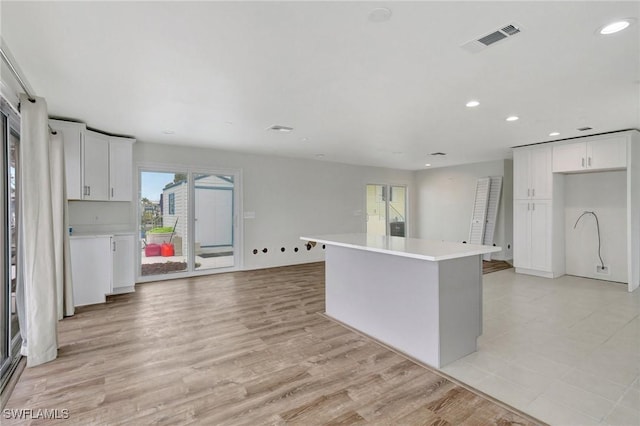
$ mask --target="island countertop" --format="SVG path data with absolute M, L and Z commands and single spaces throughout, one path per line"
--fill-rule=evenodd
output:
M 318 243 L 387 254 L 431 261 L 440 261 L 501 251 L 501 247 L 460 243 L 455 242 L 439 241 L 399 237 L 374 235 L 363 233 L 355 233 L 353 234 L 334 234 L 314 236 L 306 236 L 300 237 L 301 240 Z

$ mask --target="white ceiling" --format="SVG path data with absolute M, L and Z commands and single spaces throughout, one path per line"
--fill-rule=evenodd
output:
M 423 169 L 426 162 L 436 166 L 508 158 L 509 147 L 551 140 L 550 131 L 562 133 L 556 139 L 640 127 L 640 2 L 134 2 L 1 2 L 1 34 L 37 95 L 46 97 L 51 115 L 77 119 L 107 132 L 133 135 L 141 141 L 214 147 L 219 149 L 280 155 L 332 161 L 407 169 Z M 459 46 L 512 22 L 520 25 L 522 33 L 477 53 L 469 53 Z M 632 17 L 637 21 L 627 30 L 607 37 L 597 34 L 598 28 L 614 20 Z M 377 6 L 391 9 L 391 20 L 380 23 L 369 22 L 367 15 Z M 274 124 L 294 127 L 291 133 L 268 132 L 264 129 Z M 473 109 L 464 107 L 469 99 L 478 99 L 482 105 Z M 449 153 L 442 159 L 428 156 L 434 150 Z M 504 119 L 514 113 L 522 118 L 510 124 Z M 581 125 L 594 128 L 589 132 L 576 131 Z

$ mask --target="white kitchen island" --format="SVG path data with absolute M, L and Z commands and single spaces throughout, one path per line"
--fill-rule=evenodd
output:
M 326 314 L 331 317 L 382 342 L 426 364 L 439 368 L 476 350 L 476 340 L 482 333 L 482 254 L 500 251 L 499 247 L 363 234 L 338 234 L 302 237 L 304 241 L 313 241 L 326 246 Z

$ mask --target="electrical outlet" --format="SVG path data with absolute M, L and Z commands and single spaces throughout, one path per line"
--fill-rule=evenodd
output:
M 605 265 L 605 266 L 600 265 L 596 265 L 596 273 L 599 274 L 605 275 L 609 275 L 609 267 Z

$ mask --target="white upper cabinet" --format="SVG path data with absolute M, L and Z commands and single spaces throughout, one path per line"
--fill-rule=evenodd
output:
M 53 130 L 62 134 L 64 145 L 65 171 L 66 177 L 66 192 L 67 198 L 75 200 L 82 199 L 83 188 L 82 187 L 82 170 L 81 166 L 82 162 L 82 139 L 87 128 L 84 123 L 69 122 L 58 120 L 50 120 L 50 125 Z
M 132 201 L 132 170 L 133 166 L 132 159 L 132 145 L 135 140 L 127 138 L 111 137 L 109 143 L 109 168 L 110 186 L 109 199 L 112 201 Z
M 625 137 L 617 136 L 600 138 L 595 140 L 559 145 L 553 147 L 553 172 L 561 173 L 591 171 L 621 169 L 624 169 L 627 164 L 627 142 Z
M 99 133 L 91 131 L 85 132 L 84 149 L 84 177 L 83 200 L 96 200 L 105 201 L 109 199 L 109 137 Z
M 51 119 L 50 126 L 55 130 L 62 133 L 64 141 L 65 157 L 65 166 L 67 189 L 67 200 L 118 201 L 132 201 L 132 145 L 136 139 L 110 136 L 97 132 L 87 130 L 85 124 Z
M 587 144 L 587 167 L 592 170 L 615 169 L 619 169 L 626 168 L 627 164 L 627 142 L 625 138 L 615 137 L 617 138 L 610 138 L 589 142 Z
M 539 148 L 532 148 L 518 149 L 514 151 L 514 199 L 550 199 L 552 196 L 552 178 L 551 147 L 543 147 Z

